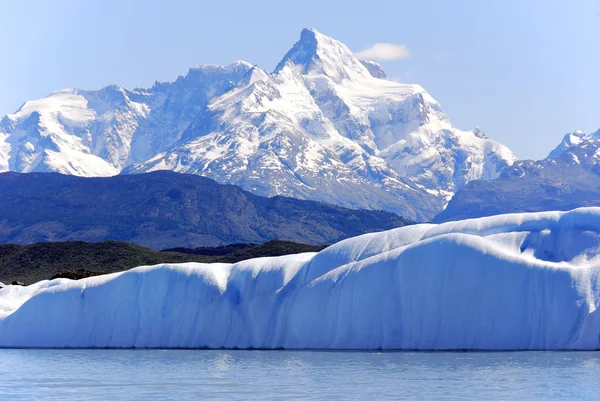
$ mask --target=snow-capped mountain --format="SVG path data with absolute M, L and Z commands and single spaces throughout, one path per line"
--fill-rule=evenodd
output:
M 206 105 L 210 99 L 231 89 L 249 72 L 251 65 L 244 62 L 238 62 L 226 67 L 216 66 L 203 66 L 190 69 L 186 77 L 179 77 L 174 83 L 156 83 L 152 88 L 130 90 L 114 85 L 95 91 L 68 89 L 55 92 L 42 99 L 26 102 L 16 113 L 0 118 L 0 171 L 41 172 L 51 171 L 81 176 L 110 176 L 119 174 L 123 168 L 134 162 L 142 161 L 171 146 L 180 138 L 181 134 Z
M 31 172 L 36 171 L 51 171 L 84 176 L 105 176 L 116 175 L 125 166 L 129 155 L 131 140 L 141 121 L 148 116 L 150 109 L 147 104 L 135 100 L 146 100 L 149 94 L 131 91 L 115 86 L 110 86 L 97 91 L 65 90 L 57 91 L 42 99 L 27 102 L 14 114 L 8 115 L 0 120 L 0 170 L 5 171 Z
M 96 176 L 145 172 L 164 169 L 205 175 L 221 182 L 236 184 L 261 195 L 281 195 L 323 201 L 344 206 L 389 210 L 413 219 L 423 220 L 431 218 L 444 207 L 455 191 L 472 179 L 495 179 L 501 169 L 517 160 L 514 154 L 504 146 L 487 138 L 479 129 L 464 131 L 454 128 L 440 106 L 421 86 L 388 81 L 382 67 L 373 62 L 359 60 L 345 45 L 314 30 L 304 29 L 299 40 L 271 73 L 244 62 L 238 62 L 226 67 L 204 66 L 192 69 L 173 83 L 157 83 L 152 88 L 129 90 L 114 86 L 97 91 L 72 90 L 56 92 L 43 99 L 26 102 L 17 113 L 4 117 L 0 122 L 0 169 L 18 171 L 54 171 L 85 176 Z
M 467 184 L 457 192 L 443 211 L 434 218 L 434 222 L 441 222 L 509 213 L 557 210 L 568 210 L 579 207 L 590 206 L 600 206 L 600 129 L 591 135 L 579 130 L 565 135 L 562 141 L 550 154 L 547 158 L 539 161 L 527 160 L 519 160 L 509 167 L 505 168 L 497 179 L 492 181 L 475 180 Z
M 558 157 L 567 150 L 574 147 L 578 148 L 584 148 L 596 142 L 600 142 L 600 129 L 595 132 L 591 134 L 587 134 L 582 130 L 577 130 L 571 133 L 567 133 L 563 138 L 561 142 L 556 148 L 552 150 L 548 156 L 548 158 L 556 158 Z M 574 148 L 573 151 L 577 150 Z

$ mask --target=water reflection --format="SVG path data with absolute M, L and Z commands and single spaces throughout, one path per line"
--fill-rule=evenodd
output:
M 15 394 L 15 399 L 108 399 L 180 399 L 184 397 L 198 397 L 244 399 L 260 398 L 264 399 L 297 398 L 330 399 L 334 398 L 357 399 L 412 397 L 436 399 L 452 396 L 469 399 L 495 398 L 556 399 L 598 399 L 600 395 L 597 379 L 600 375 L 599 354 L 591 352 L 437 353 L 398 352 L 390 353 L 286 351 L 94 350 L 0 350 L 0 393 L 2 397 Z

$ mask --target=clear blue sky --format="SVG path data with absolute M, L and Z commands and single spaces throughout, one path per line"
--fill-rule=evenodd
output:
M 44 96 L 51 91 L 68 87 L 95 89 L 114 82 L 128 87 L 149 86 L 156 80 L 173 80 L 192 66 L 205 63 L 224 64 L 241 59 L 271 70 L 298 38 L 302 27 L 312 27 L 347 44 L 355 52 L 380 42 L 406 45 L 410 54 L 408 58 L 381 62 L 390 77 L 404 82 L 421 84 L 439 101 L 456 127 L 467 129 L 478 125 L 490 136 L 506 144 L 522 158 L 542 158 L 557 144 L 566 132 L 581 128 L 589 132 L 600 128 L 600 0 L 412 1 L 391 0 L 387 1 L 269 0 L 238 1 L 150 0 L 0 0 L 0 115 L 15 111 L 25 100 Z

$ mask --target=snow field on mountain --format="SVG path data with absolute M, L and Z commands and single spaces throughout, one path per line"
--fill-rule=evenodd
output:
M 167 347 L 369 349 L 598 349 L 600 345 L 600 319 L 597 308 L 600 297 L 600 208 L 582 208 L 571 211 L 505 215 L 441 224 L 420 224 L 348 239 L 317 253 L 255 259 L 233 264 L 188 264 L 145 266 L 121 273 L 75 281 L 62 279 L 42 282 L 26 287 L 9 286 L 0 291 L 0 346 L 55 347 Z
M 26 102 L 16 113 L 0 118 L 0 171 L 35 172 L 51 171 L 82 176 L 110 176 L 122 173 L 139 173 L 165 169 L 210 177 L 221 183 L 235 184 L 262 196 L 280 195 L 320 201 L 348 207 L 391 211 L 417 221 L 429 220 L 442 210 L 452 195 L 467 182 L 474 179 L 494 179 L 502 168 L 513 163 L 517 158 L 506 147 L 488 138 L 479 130 L 463 131 L 454 127 L 437 102 L 421 86 L 387 80 L 381 65 L 362 61 L 344 44 L 312 29 L 304 29 L 296 43 L 271 73 L 241 61 L 225 66 L 206 65 L 193 68 L 173 82 L 158 82 L 150 88 L 130 90 L 114 85 L 93 91 L 71 89 L 55 92 L 44 98 Z

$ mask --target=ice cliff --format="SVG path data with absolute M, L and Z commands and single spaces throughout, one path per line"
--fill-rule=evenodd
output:
M 76 281 L 62 279 L 42 282 L 26 287 L 8 286 L 0 291 L 0 347 L 167 347 L 367 349 L 471 349 L 506 350 L 529 349 L 600 349 L 599 287 L 600 257 L 600 208 L 582 208 L 571 211 L 505 215 L 441 224 L 423 224 L 355 237 L 338 243 L 321 252 L 250 260 L 234 264 L 189 264 L 145 266 L 125 272 Z

